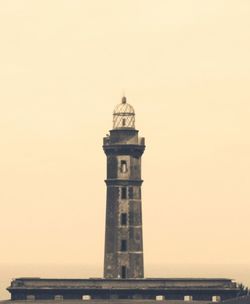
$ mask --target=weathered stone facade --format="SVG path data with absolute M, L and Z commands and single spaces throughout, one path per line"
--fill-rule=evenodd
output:
M 141 175 L 141 157 L 145 149 L 144 138 L 138 137 L 138 131 L 134 129 L 134 125 L 129 127 L 125 124 L 121 126 L 114 125 L 114 129 L 110 131 L 110 134 L 105 137 L 103 147 L 107 157 L 107 177 L 106 181 L 107 189 L 106 214 L 105 249 L 104 268 L 104 278 L 143 278 L 144 274 L 143 259 L 142 219 L 141 198 L 141 186 L 142 182 Z M 131 112 L 118 112 L 122 116 L 129 117 Z M 131 111 L 131 107 L 127 109 Z
M 12 300 L 80 300 L 86 298 L 100 300 L 124 299 L 137 300 L 141 299 L 146 300 L 155 300 L 158 298 L 168 301 L 191 301 L 199 301 L 212 302 L 215 296 L 220 301 L 237 297 L 239 290 L 236 283 L 229 279 L 173 279 L 169 278 L 149 279 L 71 279 L 51 279 L 29 278 L 20 278 L 14 280 L 8 289 L 11 293 Z

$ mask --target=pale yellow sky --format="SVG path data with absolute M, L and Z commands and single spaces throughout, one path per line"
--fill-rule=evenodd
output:
M 0 232 L 1 262 L 14 263 L 77 263 L 102 265 L 104 249 L 105 192 L 105 156 L 102 150 L 102 138 L 112 126 L 112 111 L 124 92 L 136 111 L 136 125 L 141 135 L 146 137 L 147 148 L 143 157 L 143 212 L 145 263 L 235 263 L 250 264 L 249 226 L 250 200 L 250 119 L 250 55 L 250 1 L 246 0 L 93 0 L 89 1 L 71 0 L 1 0 L 0 5 L 0 152 L 0 195 L 1 209 Z

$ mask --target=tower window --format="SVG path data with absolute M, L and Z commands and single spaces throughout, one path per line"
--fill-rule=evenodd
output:
M 133 199 L 134 198 L 134 194 L 132 193 L 134 192 L 133 189 L 134 191 L 133 187 L 129 187 L 129 199 Z
M 121 240 L 121 251 L 125 252 L 126 250 L 127 252 L 127 240 Z
M 122 120 L 122 126 L 124 127 L 126 124 L 126 119 L 124 117 Z
M 127 224 L 127 213 L 121 213 L 121 224 L 122 226 L 126 226 Z
M 127 161 L 123 160 L 121 162 L 121 171 L 122 173 L 126 173 L 128 170 L 127 165 Z
M 127 188 L 126 187 L 122 187 L 121 190 L 121 198 L 123 199 L 127 199 Z
M 126 266 L 122 266 L 121 269 L 121 278 L 124 279 L 127 277 L 127 267 Z

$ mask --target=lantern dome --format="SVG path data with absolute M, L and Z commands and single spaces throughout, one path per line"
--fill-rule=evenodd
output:
M 122 102 L 115 107 L 113 114 L 113 129 L 122 128 L 135 128 L 135 113 L 134 109 L 131 105 L 127 103 L 127 102 L 125 95 L 122 99 Z

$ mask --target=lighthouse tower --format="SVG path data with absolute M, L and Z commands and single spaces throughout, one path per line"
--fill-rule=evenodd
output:
M 105 252 L 104 265 L 104 278 L 116 278 L 120 279 L 133 278 L 143 278 L 144 274 L 143 256 L 142 219 L 141 196 L 141 187 L 142 183 L 141 174 L 141 157 L 145 149 L 144 138 L 138 137 L 138 130 L 135 129 L 135 113 L 133 107 L 127 103 L 126 97 L 123 97 L 121 103 L 116 106 L 113 115 L 113 128 L 110 132 L 104 139 L 103 148 L 107 157 L 107 178 L 105 182 L 107 187 L 106 210 Z

